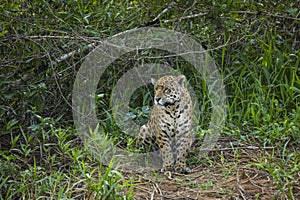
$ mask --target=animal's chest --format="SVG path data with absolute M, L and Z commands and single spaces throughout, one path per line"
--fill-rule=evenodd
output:
M 179 111 L 181 110 L 174 110 L 170 111 L 164 111 L 163 115 L 160 116 L 162 117 L 158 120 L 159 122 L 160 128 L 162 132 L 166 133 L 169 137 L 174 137 L 180 130 L 179 124 L 183 121 L 185 116 Z

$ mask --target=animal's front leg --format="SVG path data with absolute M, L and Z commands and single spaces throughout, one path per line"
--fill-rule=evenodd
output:
M 191 146 L 192 141 L 191 132 L 189 131 L 184 131 L 185 134 L 179 134 L 175 136 L 176 146 L 175 165 L 175 171 L 176 171 L 180 173 L 190 173 L 191 170 L 186 166 L 186 159 Z
M 173 154 L 171 144 L 171 140 L 168 138 L 164 138 L 158 137 L 158 142 L 162 158 L 163 162 L 163 166 L 161 170 L 162 172 L 167 171 L 169 171 L 173 170 L 174 164 Z

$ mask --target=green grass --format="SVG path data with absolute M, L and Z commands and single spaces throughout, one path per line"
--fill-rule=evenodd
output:
M 261 160 L 260 163 L 252 164 L 260 169 L 266 170 L 274 179 L 274 185 L 278 186 L 278 190 L 274 195 L 279 197 L 281 196 L 285 196 L 289 199 L 296 199 L 300 192 L 294 193 L 294 192 L 299 180 L 296 179 L 296 174 L 300 172 L 300 167 L 299 163 L 300 159 L 299 153 L 293 152 L 293 153 L 289 150 L 284 147 L 282 151 L 277 150 L 267 154 L 267 160 Z
M 76 131 L 68 129 L 56 128 L 56 124 L 49 119 L 41 119 L 41 123 L 33 127 L 26 132 L 20 129 L 21 134 L 16 137 L 11 134 L 12 141 L 7 141 L 11 145 L 0 151 L 1 160 L 0 164 L 1 174 L 1 180 L 0 184 L 1 192 L 1 199 L 76 199 L 132 199 L 131 184 L 131 180 L 125 180 L 122 174 L 111 166 L 103 166 L 93 159 L 91 155 L 76 136 Z M 124 187 L 129 188 L 127 193 L 123 193 Z
M 50 4 L 40 0 L 29 2 L 14 0 L 2 2 L 0 6 L 0 67 L 1 71 L 0 78 L 0 199 L 134 199 L 134 178 L 128 178 L 111 164 L 104 166 L 84 146 L 73 124 L 71 103 L 73 82 L 83 60 L 90 50 L 87 45 L 118 33 L 138 27 L 154 19 L 169 3 L 164 1 L 125 1 L 121 0 L 100 2 L 92 1 L 55 1 Z M 258 163 L 248 160 L 248 165 L 268 173 L 277 189 L 274 199 L 296 199 L 300 198 L 299 185 L 300 153 L 300 70 L 299 21 L 299 9 L 295 2 L 247 1 L 213 1 L 209 0 L 204 3 L 176 1 L 176 5 L 163 14 L 160 22 L 157 26 L 176 30 L 186 33 L 209 49 L 224 79 L 227 98 L 227 117 L 222 136 L 236 139 L 241 143 L 262 147 L 273 147 L 273 151 L 265 150 Z M 103 132 L 122 147 L 133 150 L 134 139 L 128 136 L 118 127 L 114 118 L 117 114 L 110 111 L 112 87 L 125 71 L 138 64 L 153 63 L 167 63 L 186 75 L 198 98 L 202 115 L 199 121 L 199 130 L 206 130 L 209 122 L 211 109 L 206 84 L 183 58 L 146 58 L 152 56 L 167 55 L 164 51 L 154 50 L 128 53 L 118 60 L 106 71 L 99 84 L 99 94 L 96 99 Z M 151 86 L 139 88 L 131 98 L 130 106 L 131 116 L 139 125 L 147 122 L 152 94 Z M 216 170 L 221 170 L 225 176 L 236 175 L 236 169 L 241 159 L 237 150 L 233 148 L 234 163 L 229 162 L 225 156 L 219 155 L 221 164 L 213 160 L 197 158 L 198 148 L 187 163 L 194 166 L 206 165 Z M 215 183 L 199 184 L 187 182 L 186 186 L 190 185 L 195 188 L 209 189 Z M 77 53 L 58 63 L 57 59 L 73 50 Z M 181 17 L 194 15 L 198 13 L 208 13 L 203 16 L 177 20 Z M 156 173 L 158 183 L 164 182 Z M 203 139 L 203 134 L 199 132 L 199 138 Z M 174 20 L 169 23 L 164 20 Z

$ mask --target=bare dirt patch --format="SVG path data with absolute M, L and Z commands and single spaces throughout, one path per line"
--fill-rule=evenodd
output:
M 199 162 L 191 166 L 192 173 L 185 175 L 173 173 L 168 173 L 152 172 L 141 174 L 126 174 L 127 178 L 134 176 L 136 181 L 136 186 L 134 187 L 135 195 L 135 199 L 160 199 L 180 200 L 187 199 L 193 200 L 200 199 L 241 199 L 245 200 L 258 199 L 289 199 L 286 195 L 278 191 L 277 183 L 267 171 L 259 169 L 259 165 L 263 162 L 268 162 L 267 152 L 272 150 L 268 148 L 259 148 L 252 146 L 247 146 L 236 148 L 223 148 L 223 150 L 216 150 L 211 152 L 208 157 Z M 299 183 L 293 186 L 294 194 L 299 194 L 295 198 L 300 198 L 300 190 Z M 299 174 L 296 174 L 295 180 L 300 181 Z

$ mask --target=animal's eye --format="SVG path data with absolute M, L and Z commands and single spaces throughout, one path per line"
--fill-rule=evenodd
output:
M 171 92 L 172 91 L 168 88 L 165 88 L 164 91 L 165 94 L 170 94 Z

